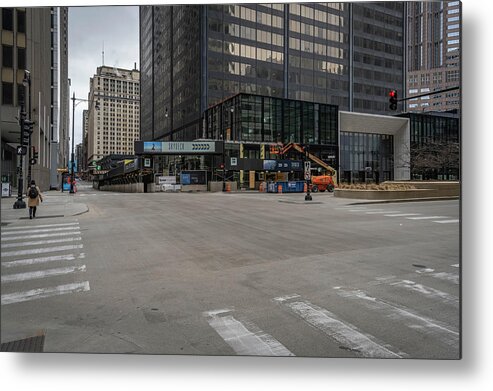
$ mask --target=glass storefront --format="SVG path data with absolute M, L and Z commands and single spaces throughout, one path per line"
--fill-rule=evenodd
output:
M 394 179 L 393 146 L 393 135 L 345 132 L 341 132 L 341 152 L 340 181 L 343 183 L 378 183 Z

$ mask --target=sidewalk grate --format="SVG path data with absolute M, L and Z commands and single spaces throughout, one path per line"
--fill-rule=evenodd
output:
M 38 353 L 43 352 L 45 336 L 41 335 L 42 336 L 37 336 L 23 339 L 4 343 L 1 344 L 0 352 L 17 352 L 34 353 Z

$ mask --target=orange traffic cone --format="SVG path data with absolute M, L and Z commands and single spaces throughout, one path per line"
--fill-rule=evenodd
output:
M 231 192 L 231 185 L 230 183 L 226 183 L 226 192 Z
M 304 189 L 303 192 L 306 193 L 307 191 L 307 185 L 305 181 L 304 185 Z
M 282 185 L 280 184 L 278 184 L 278 193 L 282 193 Z

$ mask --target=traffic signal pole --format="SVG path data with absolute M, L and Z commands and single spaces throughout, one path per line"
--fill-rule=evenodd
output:
M 23 157 L 24 153 L 23 149 L 24 133 L 24 124 L 26 115 L 23 101 L 21 101 L 20 119 L 19 122 L 21 130 L 20 135 L 20 148 L 23 152 L 19 154 L 19 147 L 17 152 L 19 156 L 18 179 L 18 192 L 17 199 L 12 207 L 15 209 L 22 209 L 26 208 L 26 204 L 23 200 L 23 188 L 24 184 L 23 177 Z

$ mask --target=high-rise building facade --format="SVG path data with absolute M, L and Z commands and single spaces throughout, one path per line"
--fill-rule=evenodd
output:
M 392 89 L 404 90 L 404 4 L 399 2 L 375 3 L 240 4 L 230 5 L 140 6 L 141 88 L 142 103 L 141 138 L 147 140 L 190 140 L 202 137 L 204 131 L 203 114 L 207 108 L 240 92 L 280 98 L 338 105 L 341 110 L 388 114 L 387 92 Z
M 461 85 L 461 24 L 462 14 L 460 1 L 440 2 L 412 2 L 406 3 L 408 45 L 407 46 L 407 96 L 423 95 L 429 92 L 446 90 Z M 411 112 L 460 110 L 460 90 L 452 90 L 418 98 L 407 101 L 407 110 Z
M 39 155 L 35 165 L 29 166 L 28 159 L 23 159 L 23 168 L 24 178 L 32 177 L 43 190 L 50 188 L 56 180 L 58 148 L 57 144 L 59 127 L 58 112 L 60 101 L 57 95 L 57 87 L 61 76 L 59 64 L 67 63 L 66 52 L 60 50 L 58 35 L 63 29 L 59 25 L 58 14 L 66 12 L 66 8 L 17 8 L 1 8 L 1 38 L 2 54 L 0 95 L 1 101 L 0 115 L 2 148 L 2 177 L 6 177 L 13 186 L 17 186 L 18 162 L 15 147 L 20 143 L 20 127 L 18 121 L 19 110 L 22 101 L 27 115 L 34 123 L 31 145 Z
M 137 69 L 130 70 L 105 66 L 97 67 L 97 72 L 90 80 L 89 105 L 87 119 L 88 139 L 87 164 L 91 165 L 93 161 L 97 161 L 110 154 L 132 155 L 134 151 L 134 141 L 140 139 L 139 121 L 140 115 L 140 98 L 139 73 Z

